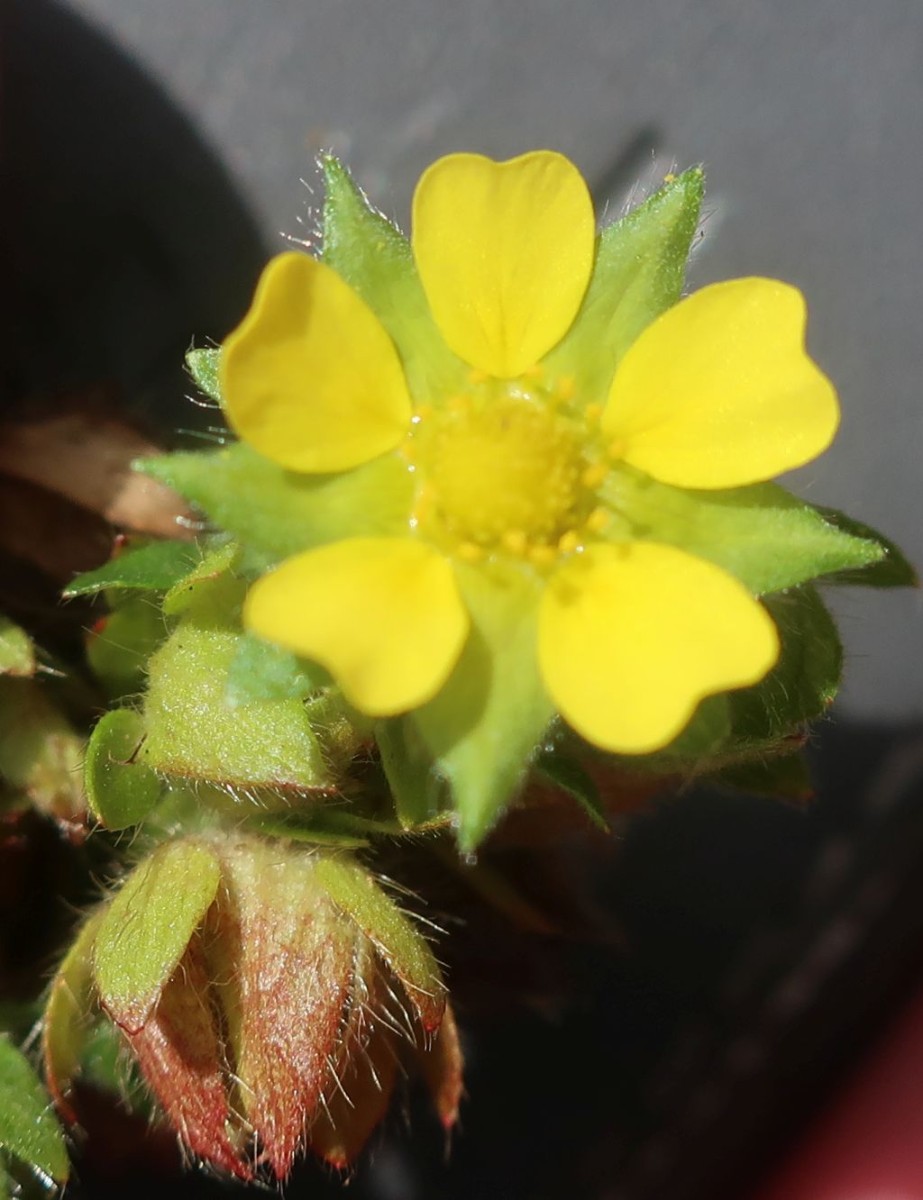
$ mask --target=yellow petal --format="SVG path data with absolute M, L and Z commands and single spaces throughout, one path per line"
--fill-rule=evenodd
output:
M 434 162 L 420 178 L 413 201 L 413 248 L 420 277 L 436 322 L 450 348 L 469 364 L 496 377 L 512 377 L 535 363 L 562 338 L 574 319 L 590 277 L 594 251 L 594 213 L 587 186 L 576 167 L 562 155 L 549 151 L 537 151 L 500 163 L 476 154 L 454 154 Z
M 655 543 L 637 542 L 623 546 L 599 545 L 570 560 L 552 577 L 541 604 L 538 653 L 545 683 L 562 716 L 589 741 L 611 752 L 644 753 L 665 746 L 685 727 L 700 700 L 708 695 L 759 682 L 778 658 L 778 636 L 769 615 L 736 579 L 713 565 L 674 548 Z
M 336 472 L 364 463 L 397 446 L 409 427 L 411 408 L 400 360 L 394 346 L 371 309 L 332 269 L 302 253 L 286 253 L 272 260 L 263 273 L 251 309 L 239 327 L 225 341 L 221 358 L 221 388 L 228 420 L 239 436 L 272 460 L 290 469 L 306 472 Z
M 424 704 L 438 692 L 456 663 L 465 641 L 469 624 L 450 563 L 430 547 L 409 538 L 353 538 L 292 557 L 252 587 L 244 605 L 244 625 L 262 637 L 322 664 L 332 673 L 347 699 L 359 710 L 371 716 L 390 716 Z
M 770 279 L 750 278 L 714 284 L 687 298 L 655 320 L 632 345 L 616 371 L 603 421 L 604 431 L 620 446 L 623 459 L 663 482 L 693 488 L 724 488 L 761 481 L 811 460 L 829 446 L 839 421 L 835 388 L 803 350 L 806 313 L 803 296 L 796 288 Z

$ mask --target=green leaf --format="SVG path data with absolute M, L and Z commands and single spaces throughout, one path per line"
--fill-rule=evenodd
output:
M 186 366 L 196 385 L 206 395 L 220 404 L 221 400 L 219 377 L 220 348 L 199 348 L 188 351 L 185 358 Z
M 800 804 L 806 803 L 814 797 L 815 791 L 805 755 L 799 751 L 793 754 L 784 754 L 733 765 L 725 768 L 714 777 L 714 782 L 744 793 L 791 801 Z
M 69 1164 L 63 1132 L 52 1110 L 49 1096 L 26 1057 L 4 1037 L 0 1036 L 0 1147 L 55 1182 L 63 1183 L 69 1176 Z
M 315 868 L 316 878 L 335 904 L 347 913 L 372 942 L 380 955 L 403 986 L 425 1029 L 431 1032 L 439 1027 L 445 1007 L 445 988 L 440 970 L 427 941 L 414 923 L 382 889 L 368 871 L 349 857 L 328 855 L 318 859 Z
M 499 563 L 472 568 L 457 564 L 457 577 L 473 624 L 460 660 L 445 686 L 433 700 L 408 716 L 419 733 L 438 772 L 449 782 L 459 823 L 458 836 L 462 850 L 470 853 L 493 825 L 523 781 L 533 754 L 554 713 L 540 677 L 537 662 L 537 612 L 541 583 L 525 568 Z
M 90 666 L 112 701 L 142 693 L 145 684 L 147 663 L 150 656 L 167 635 L 167 628 L 160 609 L 148 593 L 123 592 L 114 610 L 94 627 L 87 642 L 87 656 Z
M 235 707 L 228 700 L 229 672 L 237 659 L 244 634 L 238 620 L 246 582 L 224 574 L 202 587 L 168 639 L 151 658 L 143 721 L 148 734 L 139 758 L 162 775 L 208 781 L 233 788 L 245 796 L 248 789 L 263 788 L 278 793 L 278 804 L 286 803 L 284 796 L 331 786 L 330 768 L 304 704 L 297 698 L 255 700 Z
M 663 484 L 623 464 L 606 481 L 602 494 L 607 505 L 630 522 L 635 537 L 664 542 L 712 562 L 736 576 L 756 595 L 780 591 L 829 573 L 869 566 L 881 560 L 885 552 L 877 542 L 850 534 L 829 523 L 819 511 L 772 483 L 712 491 L 684 489 Z
M 836 626 L 815 588 L 805 586 L 776 596 L 767 597 L 764 602 L 776 624 L 782 640 L 782 650 L 777 665 L 759 685 L 729 694 L 733 742 L 743 746 L 777 748 L 807 723 L 823 715 L 834 699 L 839 686 L 842 668 L 842 648 Z
M 413 721 L 405 716 L 377 723 L 375 734 L 383 768 L 392 796 L 398 821 L 403 829 L 409 831 L 426 826 L 435 818 L 443 807 L 445 787 L 436 774 L 431 756 Z
M 325 186 L 323 258 L 371 307 L 395 343 L 400 354 L 411 393 L 418 401 L 428 401 L 434 393 L 452 393 L 465 383 L 469 368 L 448 349 L 431 316 L 407 239 L 378 212 L 371 207 L 342 164 L 330 155 L 323 159 Z
M 609 822 L 601 801 L 598 790 L 590 775 L 576 759 L 567 753 L 563 746 L 552 745 L 544 750 L 536 761 L 536 770 L 553 784 L 574 799 L 591 822 L 605 832 L 609 832 Z
M 85 762 L 85 783 L 89 805 L 96 818 L 109 829 L 119 830 L 141 822 L 155 806 L 162 792 L 162 784 L 154 772 L 142 762 L 135 761 L 144 739 L 144 726 L 141 716 L 131 709 L 123 708 L 107 712 L 96 725 L 87 746 Z
M 226 698 L 231 707 L 244 706 L 258 701 L 303 699 L 330 683 L 330 675 L 323 668 L 299 658 L 292 653 L 247 632 L 240 636 L 234 656 L 228 668 Z
M 386 536 L 404 533 L 412 503 L 413 479 L 398 455 L 384 455 L 351 471 L 328 475 L 309 475 L 286 471 L 241 442 L 217 451 L 168 455 L 134 464 L 140 470 L 177 491 L 202 509 L 215 525 L 235 536 L 252 555 L 255 568 L 262 570 L 299 551 L 353 536 Z
M 16 676 L 30 676 L 35 673 L 36 665 L 35 649 L 32 640 L 26 632 L 3 615 L 0 615 L 0 674 L 8 674 Z
M 174 616 L 185 610 L 199 588 L 232 568 L 239 554 L 239 547 L 232 541 L 226 540 L 207 550 L 192 571 L 172 586 L 163 598 L 163 612 L 169 616 Z
M 219 859 L 206 845 L 191 840 L 164 844 L 132 873 L 104 913 L 94 944 L 94 972 L 101 1003 L 113 1019 L 131 1034 L 142 1029 L 217 892 L 220 876 Z
M 65 598 L 97 593 L 108 588 L 140 588 L 155 591 L 166 591 L 190 572 L 200 559 L 200 553 L 193 542 L 165 540 L 151 542 L 136 549 L 129 549 L 117 555 L 101 567 L 78 576 L 62 591 Z
M 658 190 L 648 200 L 604 230 L 598 240 L 594 270 L 583 304 L 568 335 L 544 360 L 549 372 L 574 378 L 577 394 L 594 403 L 605 399 L 618 362 L 643 329 L 680 299 L 690 246 L 697 227 L 704 188 L 704 174 L 698 166 L 687 171 Z
M 42 1024 L 42 1041 L 46 1076 L 57 1103 L 72 1120 L 74 1115 L 69 1112 L 68 1094 L 79 1071 L 84 1048 L 90 1027 L 95 993 L 93 978 L 93 946 L 104 912 L 98 910 L 84 925 L 58 969 L 51 984 Z
M 853 569 L 840 570 L 825 582 L 884 588 L 911 586 L 919 586 L 920 580 L 916 570 L 896 544 L 875 529 L 844 514 L 835 509 L 822 507 L 816 509 L 827 523 L 847 534 L 876 544 L 883 552 L 878 560 L 868 565 L 858 565 Z

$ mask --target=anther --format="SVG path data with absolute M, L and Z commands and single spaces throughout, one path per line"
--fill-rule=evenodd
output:
M 620 460 L 624 455 L 626 447 L 626 442 L 624 438 L 617 438 L 612 441 L 607 448 L 606 452 L 609 458 L 613 460 Z
M 501 540 L 503 547 L 510 553 L 516 556 L 522 556 L 525 552 L 527 544 L 526 534 L 521 530 L 509 530 L 503 533 Z
M 593 402 L 587 405 L 584 410 L 584 417 L 588 425 L 594 425 L 598 423 L 604 410 L 602 404 Z
M 561 554 L 571 554 L 578 550 L 582 544 L 582 540 L 579 533 L 575 530 L 569 530 L 561 536 L 558 542 L 558 549 Z
M 573 398 L 576 388 L 576 383 L 573 377 L 569 376 L 562 376 L 557 379 L 554 386 L 554 393 L 556 398 L 563 401 L 567 401 Z
M 486 553 L 484 548 L 473 542 L 468 541 L 464 541 L 458 544 L 456 554 L 464 561 L 470 564 L 478 564 L 484 560 Z
M 609 472 L 608 467 L 603 463 L 595 463 L 585 468 L 581 476 L 581 482 L 584 487 L 590 490 L 594 490 L 600 486 L 606 478 Z
M 528 552 L 529 561 L 536 566 L 542 568 L 552 566 L 557 557 L 556 548 L 543 543 L 537 543 L 530 546 Z
M 589 532 L 596 533 L 600 533 L 608 526 L 610 519 L 610 513 L 605 509 L 601 507 L 597 507 L 588 516 L 585 522 L 585 527 Z

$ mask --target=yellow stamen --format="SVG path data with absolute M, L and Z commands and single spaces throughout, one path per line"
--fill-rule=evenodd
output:
M 526 552 L 527 542 L 526 534 L 521 530 L 508 530 L 503 535 L 501 540 L 504 548 L 510 553 L 516 556 L 521 556 Z
M 529 547 L 528 554 L 529 561 L 539 568 L 550 567 L 556 560 L 557 555 L 555 548 L 543 543 L 538 543 Z
M 484 548 L 470 541 L 464 541 L 459 544 L 456 549 L 457 556 L 467 563 L 475 565 L 483 561 L 485 554 Z
M 594 425 L 598 423 L 603 413 L 603 405 L 598 403 L 589 403 L 584 410 L 584 417 L 588 425 Z
M 594 490 L 602 484 L 609 473 L 609 469 L 605 463 L 596 463 L 587 467 L 583 472 L 581 478 L 581 482 L 586 489 Z
M 617 438 L 612 441 L 607 448 L 606 452 L 609 458 L 616 461 L 621 459 L 624 455 L 626 448 L 626 441 L 622 438 Z
M 605 509 L 601 507 L 597 507 L 588 516 L 584 524 L 586 529 L 592 533 L 600 533 L 608 526 L 611 514 Z
M 581 546 L 582 542 L 580 534 L 575 530 L 569 530 L 558 540 L 558 549 L 561 554 L 569 554 L 573 553 Z

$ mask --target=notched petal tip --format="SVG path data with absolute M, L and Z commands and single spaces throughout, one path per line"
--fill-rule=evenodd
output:
M 811 461 L 829 446 L 838 428 L 839 408 L 834 386 L 805 351 L 806 304 L 800 290 L 773 279 L 747 278 L 711 285 L 685 299 L 653 322 L 632 345 L 616 372 L 602 424 L 608 435 L 625 443 L 624 460 L 661 481 L 683 487 L 717 489 L 759 482 Z
M 556 152 L 541 149 L 501 163 L 476 154 L 453 154 L 437 160 L 423 173 L 414 194 L 412 243 L 419 274 L 435 320 L 449 347 L 469 364 L 496 377 L 512 377 L 538 362 L 565 334 L 577 312 L 591 275 L 595 241 L 593 206 L 586 183 L 573 163 Z
M 221 358 L 221 388 L 228 420 L 236 433 L 261 453 L 288 469 L 306 472 L 329 472 L 350 469 L 398 446 L 410 425 L 411 405 L 398 353 L 373 311 L 331 268 L 301 253 L 286 253 L 272 260 L 261 277 L 251 310 L 225 342 Z
M 546 686 L 564 718 L 591 743 L 614 753 L 645 754 L 666 746 L 685 726 L 704 697 L 759 682 L 776 663 L 779 652 L 778 632 L 767 612 L 736 579 L 713 565 L 674 548 L 654 543 L 637 542 L 620 546 L 597 546 L 565 566 L 552 580 L 543 600 L 539 630 L 539 655 Z
M 353 538 L 296 556 L 252 586 L 244 607 L 244 625 L 266 639 L 322 664 L 333 674 L 350 703 L 369 716 L 392 716 L 424 704 L 439 691 L 458 659 L 468 633 L 469 620 L 449 561 L 429 546 L 408 538 Z

